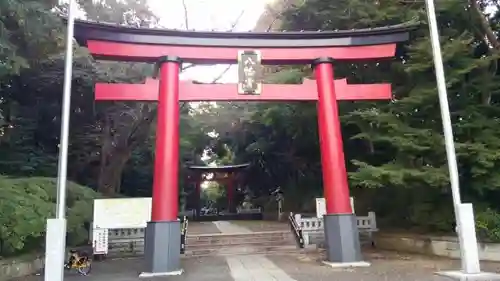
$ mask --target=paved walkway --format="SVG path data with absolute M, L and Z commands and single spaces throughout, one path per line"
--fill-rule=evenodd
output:
M 270 260 L 263 255 L 253 255 L 249 256 L 230 256 L 225 258 L 228 265 L 232 278 L 236 281 L 296 281 L 292 278 Z M 222 234 L 249 233 L 254 232 L 249 229 L 226 221 L 219 221 L 214 223 Z
M 223 234 L 231 234 L 248 233 L 252 233 L 252 231 L 247 228 L 239 226 L 227 221 L 216 221 L 212 223 L 219 229 L 219 231 Z
M 297 281 L 291 277 L 288 274 L 278 267 L 271 261 L 267 258 L 261 255 L 255 256 L 239 256 L 227 257 L 226 260 L 230 270 L 231 276 L 235 281 Z

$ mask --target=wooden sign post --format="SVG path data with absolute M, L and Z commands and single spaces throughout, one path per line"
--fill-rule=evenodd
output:
M 259 51 L 239 51 L 238 58 L 238 93 L 244 95 L 259 95 L 262 91 L 262 73 L 263 73 L 261 61 L 261 55 Z

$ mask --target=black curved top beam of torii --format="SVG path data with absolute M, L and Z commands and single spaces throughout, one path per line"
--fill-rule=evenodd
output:
M 273 32 L 220 32 L 186 31 L 166 29 L 138 28 L 76 20 L 75 25 L 75 37 L 79 43 L 85 45 L 87 40 L 97 40 L 127 43 L 192 46 L 233 47 L 262 48 L 287 48 L 349 46 L 375 45 L 402 42 L 409 40 L 409 31 L 415 28 L 415 24 L 408 23 L 376 28 L 330 31 Z
M 239 49 L 257 49 L 262 51 L 262 64 L 283 64 L 289 62 L 295 64 L 309 63 L 314 58 L 327 56 L 338 59 L 379 58 L 394 56 L 395 44 L 409 40 L 411 30 L 415 29 L 418 24 L 411 23 L 375 28 L 331 31 L 275 32 L 208 32 L 161 29 L 138 28 L 77 20 L 75 24 L 75 38 L 81 45 L 86 46 L 95 57 L 100 59 L 146 61 L 151 61 L 164 54 L 180 56 L 185 62 L 194 63 L 234 63 Z M 275 52 L 284 53 L 280 55 Z

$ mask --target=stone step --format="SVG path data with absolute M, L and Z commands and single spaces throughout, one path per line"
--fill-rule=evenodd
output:
M 287 243 L 294 244 L 296 240 L 292 239 L 277 239 L 273 238 L 275 239 L 264 239 L 242 240 L 220 240 L 198 241 L 188 241 L 187 240 L 186 245 L 195 246 L 216 246 L 225 245 L 229 246 L 233 245 L 258 244 L 272 244 L 270 245 L 277 243 Z
M 286 230 L 272 231 L 249 232 L 233 233 L 216 233 L 202 234 L 204 233 L 196 234 L 190 233 L 188 229 L 188 236 L 197 236 L 201 237 L 206 236 L 263 236 L 275 234 L 275 235 L 280 234 L 291 234 L 291 231 Z
M 184 256 L 188 257 L 213 256 L 241 255 L 259 254 L 280 253 L 287 253 L 296 252 L 300 250 L 294 245 L 285 245 L 263 246 L 245 246 L 243 245 L 238 247 L 233 246 L 229 247 L 222 247 L 207 249 L 200 249 L 190 250 L 187 248 Z
M 186 250 L 184 256 L 211 256 L 232 255 L 255 254 L 281 253 L 285 252 L 289 253 L 298 251 L 293 234 L 288 231 L 268 231 L 266 232 L 240 233 L 226 234 L 214 234 L 188 235 L 186 240 Z
M 249 239 L 249 240 L 258 239 L 280 238 L 284 239 L 293 238 L 293 234 L 291 232 L 281 231 L 272 231 L 270 232 L 257 232 L 249 233 L 227 234 L 207 234 L 191 235 L 188 233 L 187 237 L 187 241 L 208 241 L 224 239 L 242 240 Z
M 223 248 L 221 247 L 228 248 L 249 247 L 282 246 L 294 246 L 297 244 L 292 240 L 274 240 L 272 241 L 247 241 L 243 243 L 202 243 L 186 244 L 186 250 L 202 249 Z
M 231 244 L 229 245 L 238 244 L 243 244 L 248 242 L 252 243 L 253 242 L 271 242 L 290 241 L 294 241 L 293 236 L 284 236 L 278 235 L 280 236 L 265 236 L 255 237 L 251 236 L 245 237 L 222 236 L 212 237 L 200 237 L 202 238 L 194 237 L 190 237 L 186 240 L 186 244 L 192 245 L 201 244 L 216 244 L 214 245 L 223 244 Z

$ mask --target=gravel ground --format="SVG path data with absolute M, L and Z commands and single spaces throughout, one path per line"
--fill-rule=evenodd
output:
M 292 278 L 299 281 L 397 281 L 442 281 L 451 279 L 434 275 L 435 272 L 446 270 L 456 270 L 460 268 L 460 261 L 414 255 L 399 254 L 391 252 L 369 252 L 365 254 L 366 261 L 371 263 L 371 267 L 359 268 L 337 269 L 332 268 L 321 263 L 323 259 L 321 255 L 312 253 L 306 254 L 280 255 L 267 256 L 268 258 L 287 273 Z M 500 264 L 496 263 L 486 263 L 482 264 L 483 270 L 495 272 L 500 272 Z

